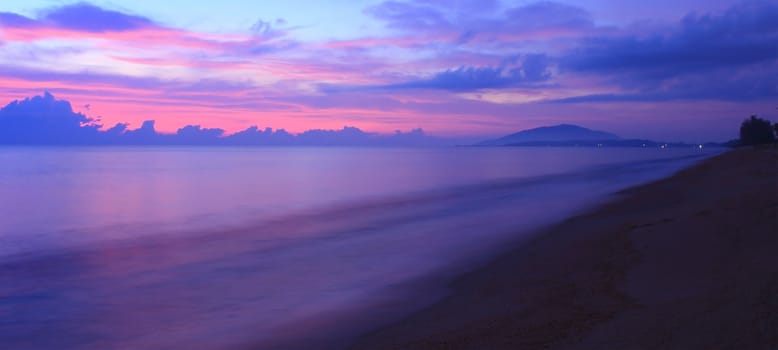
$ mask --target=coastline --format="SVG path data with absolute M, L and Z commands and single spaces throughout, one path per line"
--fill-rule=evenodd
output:
M 458 278 L 450 286 L 450 295 L 443 300 L 398 322 L 367 333 L 351 344 L 353 349 L 449 349 L 620 348 L 761 348 L 778 345 L 778 239 L 778 149 L 773 146 L 756 149 L 738 149 L 705 160 L 670 177 L 622 191 L 618 199 L 541 231 L 533 240 Z

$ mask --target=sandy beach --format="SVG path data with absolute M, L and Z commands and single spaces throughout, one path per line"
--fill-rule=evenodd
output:
M 681 349 L 775 349 L 778 344 L 778 147 L 737 149 L 704 161 L 669 178 L 634 188 L 622 193 L 612 202 L 548 228 L 530 242 L 461 277 L 451 284 L 451 294 L 444 300 L 399 322 L 364 335 L 351 348 L 356 349 Z

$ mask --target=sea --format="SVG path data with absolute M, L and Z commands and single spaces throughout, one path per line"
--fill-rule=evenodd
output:
M 668 176 L 722 150 L 691 148 L 549 148 L 473 147 L 413 148 L 37 147 L 0 147 L 0 349 L 321 349 L 346 347 L 354 337 L 406 316 L 446 296 L 451 279 L 532 238 L 540 229 L 617 197 L 620 190 Z

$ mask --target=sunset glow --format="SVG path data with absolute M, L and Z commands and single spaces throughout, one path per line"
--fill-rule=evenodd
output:
M 49 91 L 89 117 L 99 118 L 104 130 L 123 121 L 135 129 L 145 120 L 156 120 L 159 131 L 172 132 L 185 125 L 196 124 L 235 132 L 254 126 L 300 132 L 311 129 L 338 129 L 346 125 L 383 133 L 420 128 L 436 136 L 487 136 L 548 124 L 574 122 L 631 136 L 691 141 L 726 140 L 746 114 L 774 115 L 778 77 L 778 24 L 778 6 L 771 2 L 699 1 L 663 1 L 662 11 L 640 11 L 642 1 L 604 7 L 604 1 L 517 2 L 501 1 L 383 1 L 335 2 L 291 1 L 284 5 L 229 0 L 207 9 L 181 1 L 160 3 L 119 0 L 90 2 L 50 1 L 4 2 L 0 7 L 0 99 L 5 103 Z M 696 127 L 701 123 L 710 125 L 704 131 Z

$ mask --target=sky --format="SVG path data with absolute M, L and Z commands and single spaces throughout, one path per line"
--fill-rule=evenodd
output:
M 175 0 L 161 1 L 116 0 L 83 2 L 43 0 L 6 1 L 0 2 L 0 104 L 49 92 L 102 125 L 103 131 L 120 122 L 139 129 L 145 120 L 155 120 L 156 129 L 171 133 L 186 125 L 221 128 L 230 134 L 251 127 L 283 129 L 296 134 L 311 129 L 340 129 L 346 125 L 384 134 L 421 128 L 427 134 L 441 137 L 496 136 L 538 126 L 572 123 L 629 137 L 695 142 L 735 139 L 740 121 L 753 114 L 778 121 L 778 2 L 709 0 L 605 1 L 404 0 L 258 1 L 221 0 L 217 2 Z

